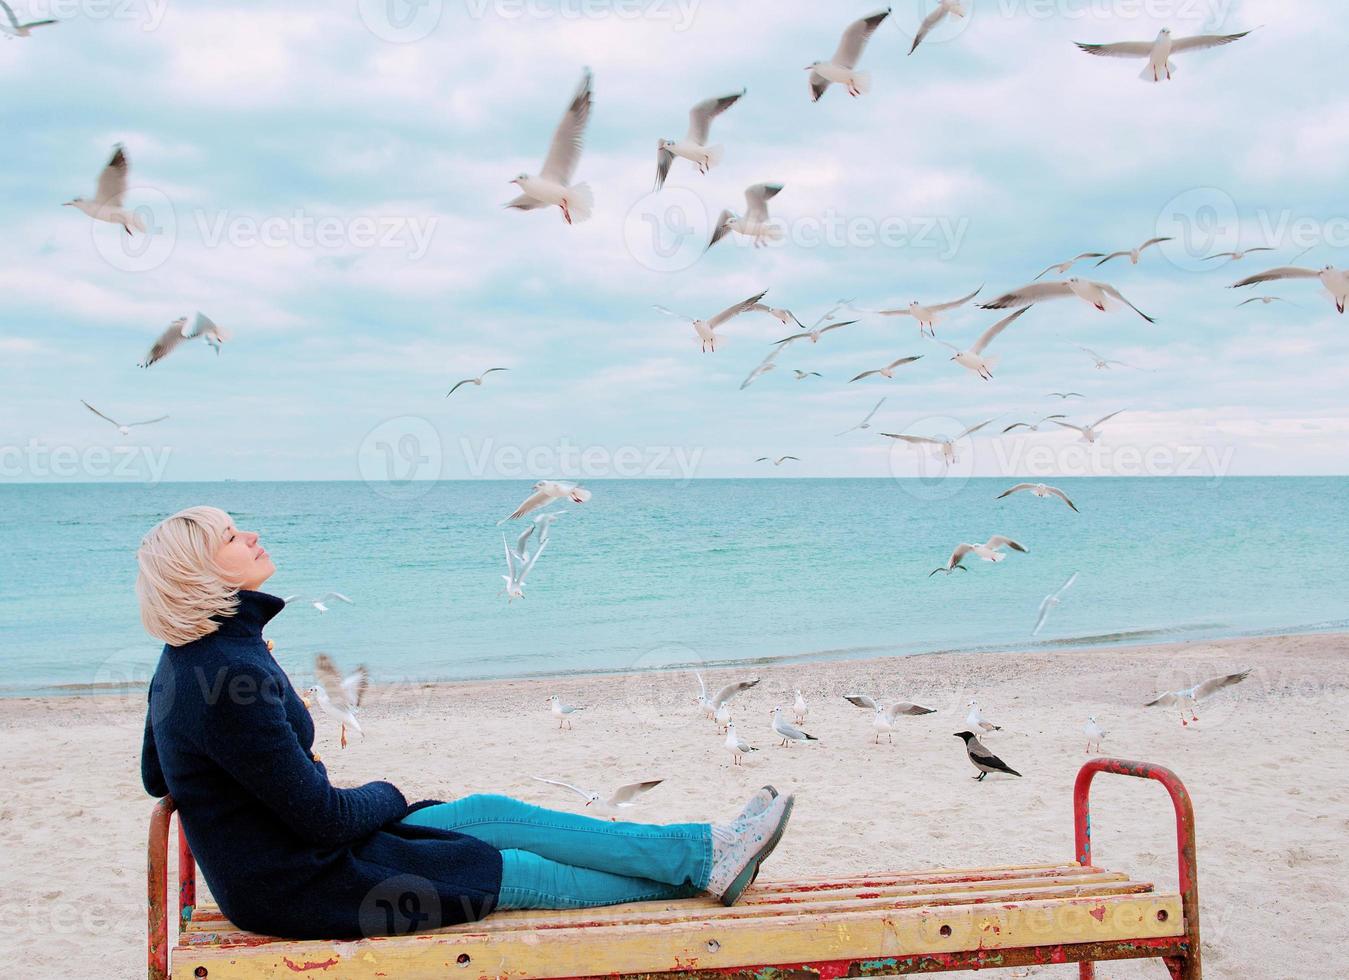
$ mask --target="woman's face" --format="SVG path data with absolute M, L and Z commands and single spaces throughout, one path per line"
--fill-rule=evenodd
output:
M 223 541 L 215 553 L 215 560 L 229 584 L 241 589 L 256 590 L 275 572 L 276 568 L 267 552 L 259 543 L 259 536 L 256 532 L 241 531 L 231 525 L 227 530 Z

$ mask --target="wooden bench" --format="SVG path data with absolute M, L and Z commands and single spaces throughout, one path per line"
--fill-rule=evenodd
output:
M 1189 795 L 1174 773 L 1160 767 L 1125 760 L 1095 759 L 1080 770 L 1074 791 L 1075 850 L 1074 861 L 757 882 L 732 909 L 706 898 L 635 904 L 577 911 L 502 911 L 475 923 L 428 932 L 350 941 L 293 941 L 239 931 L 213 906 L 195 904 L 195 863 L 178 824 L 178 929 L 171 946 L 167 911 L 169 828 L 174 805 L 166 796 L 154 809 L 149 836 L 149 979 L 156 980 L 329 977 L 345 980 L 460 978 L 464 980 L 597 977 L 684 980 L 811 980 L 1078 962 L 1081 978 L 1094 978 L 1093 961 L 1161 957 L 1174 979 L 1201 980 L 1194 818 Z M 1089 787 L 1099 771 L 1155 779 L 1170 791 L 1177 822 L 1179 890 L 1171 893 L 1092 864 Z

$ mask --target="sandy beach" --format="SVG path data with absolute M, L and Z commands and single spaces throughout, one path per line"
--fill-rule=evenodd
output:
M 763 878 L 1063 859 L 1071 852 L 1071 783 L 1084 755 L 1083 723 L 1093 713 L 1108 730 L 1105 754 L 1169 765 L 1185 780 L 1197 804 L 1206 977 L 1256 980 L 1331 976 L 1349 952 L 1338 914 L 1349 898 L 1349 860 L 1342 851 L 1349 825 L 1348 634 L 1314 634 L 1046 653 L 950 654 L 768 667 L 747 671 L 763 681 L 735 701 L 737 728 L 761 749 L 735 768 L 713 726 L 697 712 L 691 673 L 568 677 L 564 679 L 376 687 L 363 714 L 368 737 L 341 751 L 336 727 L 320 719 L 317 748 L 339 786 L 389 778 L 412 800 L 501 791 L 539 804 L 571 809 L 573 798 L 529 779 L 539 775 L 598 785 L 664 777 L 633 818 L 658 822 L 725 817 L 765 781 L 799 793 L 793 824 Z M 0 808 L 4 924 L 0 954 L 10 976 L 143 977 L 145 825 L 152 805 L 138 778 L 144 696 L 11 698 L 0 702 L 0 761 L 11 789 Z M 1176 880 L 1171 809 L 1161 788 L 1116 778 L 1099 780 L 1094 797 L 1096 860 L 1171 887 Z M 957 739 L 971 696 L 1006 730 L 989 736 L 989 746 L 1026 775 L 976 781 Z M 1183 729 L 1176 710 L 1140 707 L 1153 693 L 1247 666 L 1250 679 L 1200 707 L 1200 722 Z M 936 714 L 904 720 L 891 744 L 874 744 L 869 715 L 842 700 L 851 690 L 912 699 L 939 709 Z M 806 693 L 816 745 L 776 746 L 768 713 L 797 687 Z M 543 701 L 552 692 L 587 708 L 570 731 L 559 731 Z M 1102 977 L 1159 977 L 1159 963 L 1102 965 Z M 1045 967 L 1020 976 L 1076 977 L 1075 967 Z M 745 676 L 746 671 L 715 671 L 708 684 Z

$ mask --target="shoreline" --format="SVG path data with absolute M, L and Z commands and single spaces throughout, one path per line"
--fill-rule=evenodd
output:
M 765 670 L 815 665 L 888 661 L 905 662 L 927 657 L 964 656 L 1000 657 L 1033 654 L 1070 654 L 1102 649 L 1128 650 L 1133 648 L 1182 647 L 1193 643 L 1316 635 L 1349 638 L 1349 620 L 1333 620 L 1320 623 L 1249 630 L 1225 630 L 1215 624 L 1197 624 L 1187 627 L 1165 627 L 1034 642 L 1016 648 L 1000 645 L 946 648 L 905 653 L 891 652 L 895 647 L 880 645 L 765 657 L 734 658 L 665 663 L 645 669 L 632 668 L 556 670 L 494 675 L 399 677 L 383 681 L 372 679 L 372 686 L 424 685 L 445 686 L 495 683 L 561 681 L 572 679 L 630 677 L 704 671 L 725 671 L 739 668 Z M 115 681 L 7 687 L 0 684 L 0 704 L 8 700 L 145 696 L 149 680 L 134 683 Z

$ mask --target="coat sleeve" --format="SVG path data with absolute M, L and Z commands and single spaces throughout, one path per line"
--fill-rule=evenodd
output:
M 144 787 L 149 795 L 157 798 L 166 796 L 169 792 L 159 761 L 149 712 L 147 709 L 141 760 L 141 773 Z
M 336 789 L 314 763 L 287 719 L 284 707 L 284 680 L 254 665 L 233 664 L 228 668 L 222 685 L 206 706 L 204 725 L 206 750 L 214 761 L 279 817 L 297 836 L 321 846 L 339 846 L 361 838 L 404 815 L 408 804 L 400 791 L 388 782 L 376 781 L 351 789 Z

